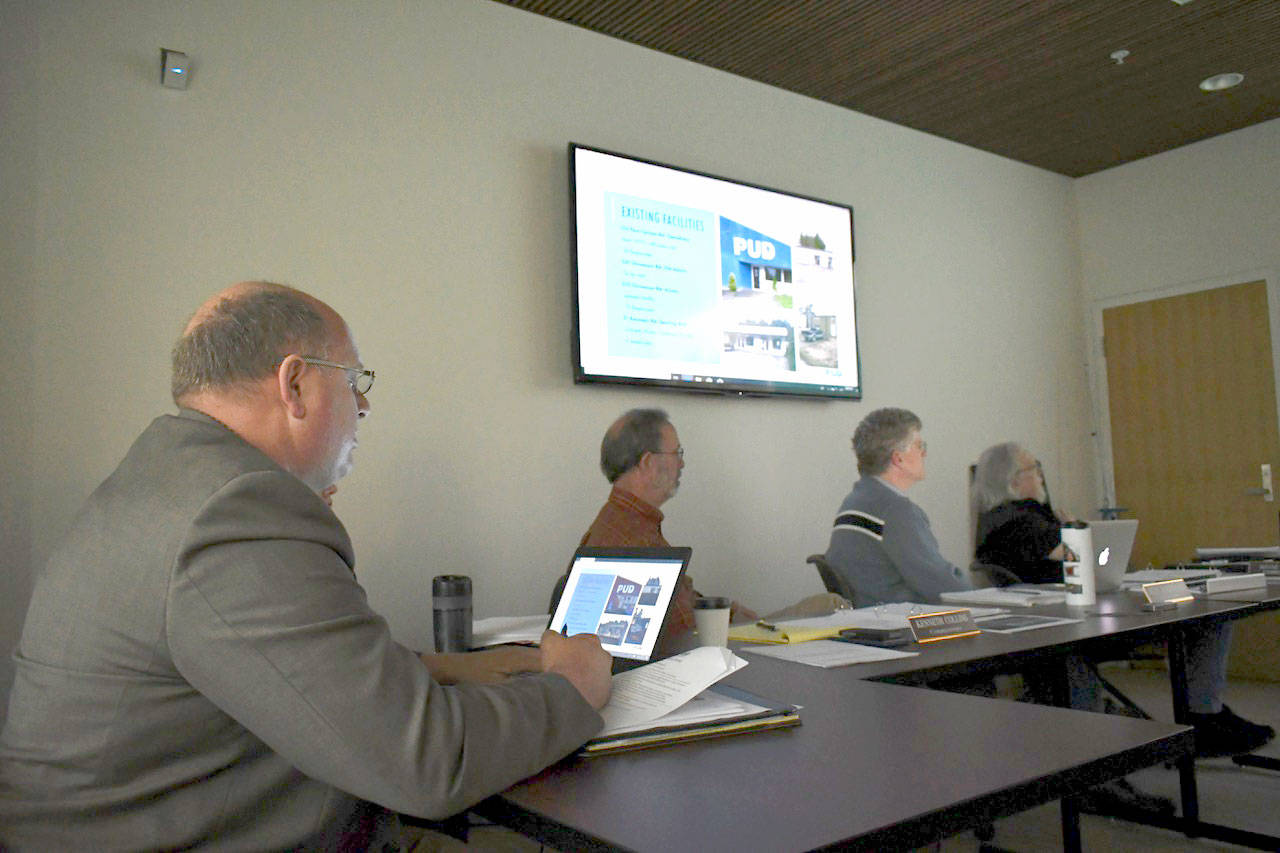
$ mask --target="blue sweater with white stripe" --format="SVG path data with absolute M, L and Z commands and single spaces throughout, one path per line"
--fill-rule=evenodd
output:
M 838 511 L 826 557 L 833 567 L 845 577 L 853 591 L 855 607 L 871 606 L 879 603 L 908 601 L 926 603 L 937 602 L 942 592 L 970 589 L 965 573 L 942 556 L 925 513 L 907 497 L 875 476 L 864 476 L 857 481 Z

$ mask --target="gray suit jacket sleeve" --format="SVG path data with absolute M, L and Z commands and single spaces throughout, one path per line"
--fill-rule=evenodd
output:
M 435 683 L 416 654 L 394 642 L 384 621 L 369 609 L 364 593 L 342 555 L 346 536 L 327 508 L 295 478 L 282 472 L 263 471 L 239 475 L 211 497 L 200 511 L 179 551 L 168 594 L 165 636 L 175 666 L 196 689 L 303 772 L 366 800 L 426 818 L 450 815 L 566 756 L 599 729 L 602 720 L 565 678 L 552 675 L 521 676 L 501 685 L 444 687 Z

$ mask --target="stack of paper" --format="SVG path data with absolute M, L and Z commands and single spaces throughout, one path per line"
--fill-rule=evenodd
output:
M 1033 607 L 1066 603 L 1066 593 L 1062 592 L 1006 587 L 989 587 L 972 590 L 942 593 L 940 597 L 945 602 L 957 604 L 975 604 L 996 607 Z
M 748 663 L 723 647 L 701 647 L 674 657 L 615 675 L 610 700 L 601 712 L 606 726 L 582 750 L 586 755 L 799 724 L 798 710 L 794 706 L 770 702 L 727 686 L 711 686 Z
M 955 609 L 946 605 L 896 602 L 855 609 L 837 611 L 829 615 L 770 623 L 773 627 L 766 627 L 760 623 L 731 625 L 728 639 L 741 642 L 781 644 L 804 642 L 835 637 L 844 629 L 853 627 L 868 628 L 908 628 L 908 617 L 945 611 Z M 969 608 L 974 618 L 1005 612 L 1000 607 L 984 608 Z
M 1175 569 L 1147 569 L 1130 572 L 1121 577 L 1122 585 L 1129 587 L 1138 587 L 1145 583 L 1160 582 L 1171 580 L 1183 580 L 1188 582 L 1221 576 L 1221 572 L 1215 569 L 1173 568 Z

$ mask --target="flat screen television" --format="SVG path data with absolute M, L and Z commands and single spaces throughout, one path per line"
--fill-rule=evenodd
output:
M 858 399 L 862 396 L 854 292 L 853 210 L 849 206 L 757 186 L 572 143 L 569 147 L 574 289 L 573 348 L 576 382 L 632 384 L 739 395 L 776 395 Z

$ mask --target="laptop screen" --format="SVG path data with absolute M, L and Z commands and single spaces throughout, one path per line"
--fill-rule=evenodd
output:
M 551 630 L 569 634 L 592 633 L 598 636 L 604 649 L 614 657 L 649 662 L 681 576 L 687 568 L 692 549 L 685 547 L 657 548 L 604 548 L 582 547 L 576 553 L 562 594 L 549 626 Z

